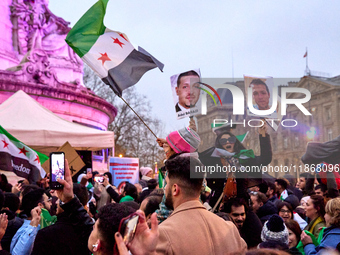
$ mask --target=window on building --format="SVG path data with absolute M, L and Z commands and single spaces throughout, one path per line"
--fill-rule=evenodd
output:
M 287 166 L 289 166 L 289 159 L 286 158 L 284 161 L 284 165 Z
M 327 120 L 331 120 L 332 116 L 332 114 L 331 107 L 327 107 L 329 108 L 326 108 L 326 118 Z
M 272 141 L 273 141 L 272 145 L 273 143 L 272 149 L 273 147 L 273 151 L 277 151 L 277 138 L 275 137 L 273 137 Z
M 296 133 L 294 136 L 294 146 L 297 147 L 299 146 L 299 137 Z
M 288 148 L 288 137 L 284 136 L 286 137 L 283 137 L 283 148 L 286 149 Z
M 332 129 L 330 127 L 327 131 L 328 142 L 329 141 L 333 139 Z

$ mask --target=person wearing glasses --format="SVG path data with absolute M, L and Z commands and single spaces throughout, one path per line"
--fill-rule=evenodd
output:
M 259 156 L 249 155 L 248 153 L 247 159 L 242 161 L 241 165 L 245 167 L 257 167 L 257 172 L 251 173 L 242 172 L 238 170 L 235 174 L 236 175 L 237 197 L 241 197 L 248 200 L 249 196 L 247 192 L 248 188 L 258 185 L 262 182 L 262 174 L 261 167 L 269 164 L 272 159 L 272 152 L 270 138 L 269 134 L 267 132 L 267 126 L 266 123 L 258 129 L 260 142 L 260 150 L 261 152 Z M 216 148 L 224 150 L 235 155 L 245 152 L 246 149 L 233 133 L 229 131 L 224 131 L 219 133 L 215 141 L 215 146 L 208 149 L 200 154 L 200 160 L 207 168 L 210 166 L 228 166 L 230 160 L 225 157 L 217 158 L 219 157 L 213 157 L 212 155 Z M 207 173 L 207 186 L 211 188 L 210 206 L 214 207 L 222 193 L 226 179 L 226 172 L 220 171 L 221 172 Z M 246 152 L 252 151 L 250 149 Z
M 280 202 L 278 205 L 279 216 L 284 220 L 284 222 L 288 221 L 289 220 L 295 220 L 299 225 L 302 231 L 307 225 L 307 222 L 301 218 L 299 214 L 294 212 L 294 209 L 292 205 L 288 202 L 283 201 L 285 202 L 280 201 Z

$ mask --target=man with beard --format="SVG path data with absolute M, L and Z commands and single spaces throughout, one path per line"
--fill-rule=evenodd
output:
M 199 160 L 186 156 L 180 155 L 166 161 L 165 166 L 168 173 L 166 180 L 167 184 L 165 188 L 166 202 L 167 207 L 174 209 L 173 213 L 163 222 L 159 226 L 159 238 L 156 249 L 156 253 L 161 254 L 224 254 L 228 252 L 238 251 L 243 252 L 246 248 L 246 244 L 238 232 L 234 224 L 226 221 L 212 213 L 206 210 L 204 206 L 200 203 L 199 198 L 203 180 L 203 174 L 196 170 L 202 166 Z
M 44 189 L 39 188 L 29 192 L 23 196 L 22 200 L 21 207 L 23 211 L 22 216 L 26 215 L 26 219 L 24 219 L 24 223 L 18 230 L 14 236 L 11 242 L 10 249 L 11 254 L 15 255 L 18 254 L 31 254 L 33 248 L 33 244 L 38 231 L 41 228 L 40 223 L 41 217 L 41 213 L 42 209 L 50 210 L 51 203 L 50 200 L 46 194 Z
M 199 75 L 194 71 L 192 70 L 187 72 L 179 74 L 177 81 L 176 93 L 178 97 L 178 102 L 175 107 L 176 108 L 176 112 L 185 111 L 189 109 L 191 108 L 189 107 L 195 107 L 196 104 L 199 99 L 200 93 L 200 89 L 198 88 L 200 79 Z
M 60 201 L 58 198 L 57 203 L 57 222 L 54 224 L 44 228 L 38 231 L 34 244 L 32 255 L 47 254 L 51 255 L 58 254 L 63 254 L 84 255 L 89 254 L 87 247 L 87 238 L 81 239 L 76 227 L 69 214 L 74 213 L 67 210 L 65 212 L 60 205 Z M 82 206 L 86 206 L 88 199 L 88 193 L 86 187 L 80 184 L 75 183 L 73 186 L 73 192 L 78 199 L 80 203 L 74 208 L 76 209 L 83 210 Z M 87 224 L 92 226 L 92 220 L 88 219 Z M 91 232 L 88 229 L 88 233 Z M 89 225 L 89 229 L 91 228 Z
M 262 223 L 258 217 L 253 211 L 249 210 L 247 202 L 242 198 L 235 197 L 230 199 L 225 203 L 222 211 L 228 213 L 229 213 L 235 224 L 237 226 L 241 236 L 246 242 L 248 246 L 248 249 L 256 247 L 260 243 L 262 242 L 261 237 Z

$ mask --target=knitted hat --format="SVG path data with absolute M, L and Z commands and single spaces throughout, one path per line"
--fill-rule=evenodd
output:
M 282 218 L 275 214 L 273 215 L 272 215 L 268 221 L 266 221 L 263 227 L 261 234 L 261 238 L 263 242 L 278 242 L 283 243 L 288 245 L 288 237 L 289 235 L 288 230 Z
M 152 172 L 153 171 L 152 168 L 148 167 L 142 167 L 141 166 L 140 171 L 144 177 L 146 175 L 151 171 Z
M 188 127 L 170 133 L 166 138 L 167 141 L 170 147 L 177 153 L 187 152 L 187 153 L 196 151 L 200 143 L 200 138 L 198 134 L 193 130 Z

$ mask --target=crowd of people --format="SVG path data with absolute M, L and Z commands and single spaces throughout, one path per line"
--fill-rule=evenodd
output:
M 158 180 L 154 179 L 153 170 L 148 167 L 140 167 L 140 182 L 135 184 L 126 182 L 122 191 L 112 185 L 112 176 L 109 171 L 102 175 L 97 172 L 90 172 L 79 175 L 77 182 L 73 182 L 67 160 L 65 164 L 65 178 L 57 180 L 64 188 L 52 191 L 49 187 L 48 176 L 35 185 L 23 181 L 10 188 L 5 175 L 1 176 L 0 207 L 0 224 L 1 254 L 25 255 L 32 254 L 122 254 L 289 254 L 340 254 L 340 205 L 339 188 L 333 174 L 329 174 L 326 183 L 315 175 L 304 173 L 300 175 L 298 181 L 294 176 L 287 174 L 275 179 L 260 173 L 246 174 L 239 170 L 248 165 L 268 165 L 272 157 L 270 139 L 265 126 L 259 129 L 260 155 L 254 155 L 251 150 L 246 150 L 240 141 L 228 130 L 220 130 L 217 136 L 215 146 L 201 153 L 197 153 L 200 142 L 200 138 L 191 122 L 191 126 L 171 133 L 164 139 L 158 137 L 157 142 L 164 150 L 166 160 L 163 169 L 165 188 L 159 188 Z M 210 164 L 223 166 L 234 165 L 238 171 L 234 173 L 218 173 L 210 176 L 197 170 Z M 121 225 L 130 215 L 138 215 L 138 222 L 128 239 L 121 230 Z M 214 158 L 214 152 L 217 148 L 223 155 Z

